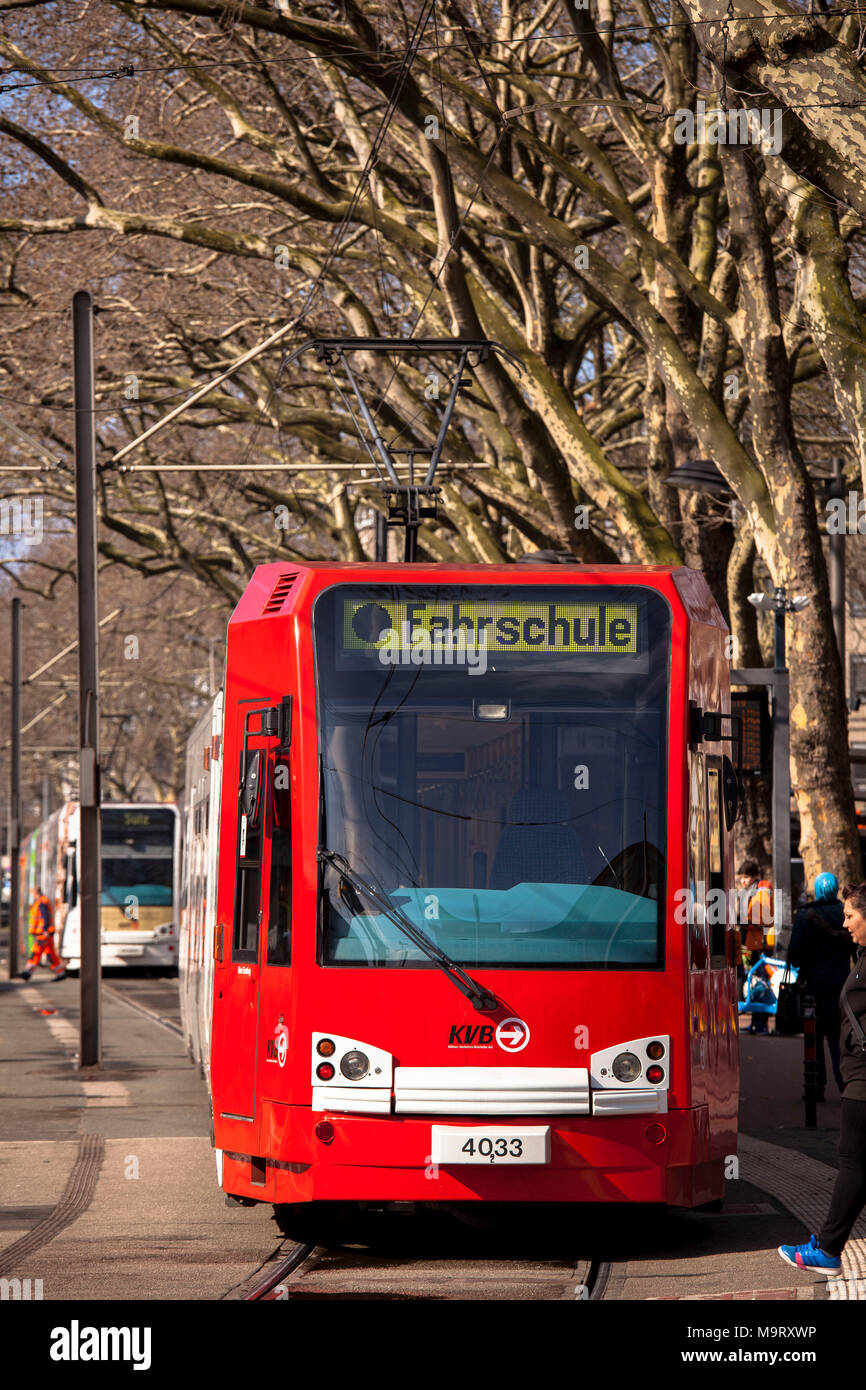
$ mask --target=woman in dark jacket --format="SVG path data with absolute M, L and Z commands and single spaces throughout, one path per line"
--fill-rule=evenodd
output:
M 841 1254 L 855 1221 L 866 1203 L 866 883 L 844 889 L 844 922 L 858 951 L 854 965 L 842 989 L 840 1000 L 840 1068 L 844 1085 L 841 1106 L 841 1125 L 838 1172 L 827 1217 L 818 1236 L 812 1235 L 808 1244 L 778 1247 L 780 1256 L 795 1267 L 833 1273 L 841 1271 Z
M 818 1100 L 823 1101 L 826 1082 L 824 1044 L 825 1038 L 829 1048 L 833 1073 L 840 1092 L 844 1089 L 840 1066 L 839 1035 L 839 1002 L 841 990 L 849 974 L 855 950 L 850 934 L 844 924 L 843 905 L 838 896 L 838 881 L 833 873 L 821 872 L 814 879 L 814 902 L 796 914 L 787 955 L 788 964 L 799 969 L 799 980 L 815 1000 L 816 1046 L 818 1068 Z

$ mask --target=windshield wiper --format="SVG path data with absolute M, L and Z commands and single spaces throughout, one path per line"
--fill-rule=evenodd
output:
M 329 864 L 357 894 L 362 894 L 448 976 L 452 982 L 479 1010 L 489 1011 L 498 1008 L 498 1000 L 465 972 L 424 933 L 416 927 L 404 913 L 390 902 L 379 889 L 365 882 L 349 865 L 344 857 L 324 847 L 317 849 L 317 860 Z

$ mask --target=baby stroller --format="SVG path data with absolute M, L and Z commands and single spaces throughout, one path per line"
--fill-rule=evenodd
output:
M 744 998 L 738 1002 L 738 1013 L 751 1013 L 753 1022 L 751 1031 L 767 1032 L 767 1017 L 776 1014 L 778 1005 L 778 992 L 785 969 L 785 962 L 762 955 L 749 971 L 744 984 Z M 797 978 L 797 970 L 788 967 L 788 980 L 792 982 Z

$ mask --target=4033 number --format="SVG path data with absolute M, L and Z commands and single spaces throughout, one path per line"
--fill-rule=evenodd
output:
M 493 1162 L 498 1157 L 521 1157 L 523 1153 L 523 1141 L 519 1138 L 510 1139 L 502 1136 L 496 1138 L 488 1137 L 483 1137 L 479 1139 L 469 1138 L 460 1150 L 473 1158 L 476 1154 Z

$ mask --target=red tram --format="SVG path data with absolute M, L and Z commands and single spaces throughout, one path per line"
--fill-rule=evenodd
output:
M 701 574 L 682 567 L 497 566 L 365 563 L 259 567 L 228 626 L 211 1072 L 218 1165 L 227 1194 L 272 1203 L 646 1202 L 691 1207 L 722 1197 L 725 1161 L 736 1149 L 737 1088 L 736 927 L 707 909 L 708 893 L 731 889 L 736 780 L 721 729 L 730 707 L 724 621 Z

